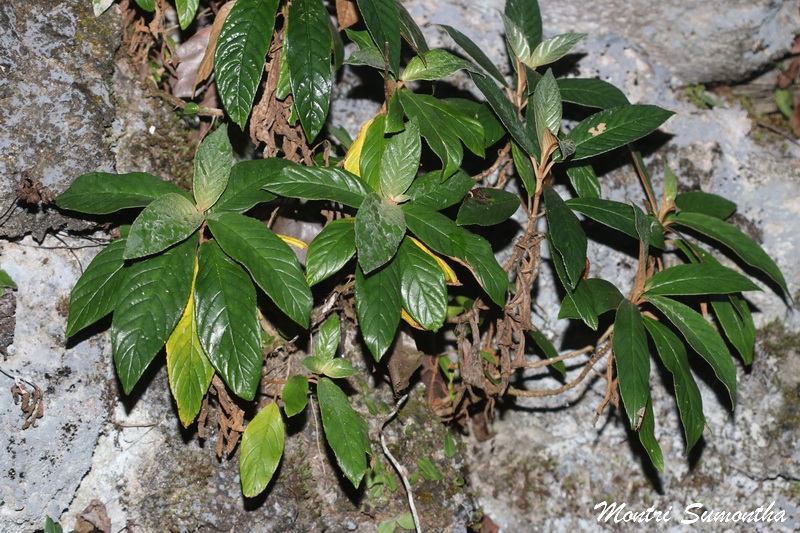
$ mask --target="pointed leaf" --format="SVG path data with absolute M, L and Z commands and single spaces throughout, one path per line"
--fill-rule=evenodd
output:
M 672 374 L 676 400 L 685 434 L 687 444 L 686 453 L 689 453 L 701 436 L 705 425 L 705 420 L 702 407 L 702 398 L 699 389 L 691 372 L 685 347 L 679 338 L 666 326 L 648 317 L 644 317 L 644 323 L 655 345 L 660 358 L 664 365 Z
M 382 56 L 388 55 L 388 66 L 391 73 L 399 74 L 401 46 L 400 29 L 400 20 L 394 0 L 356 0 L 365 24 Z
M 478 72 L 478 69 L 470 62 L 441 49 L 434 49 L 420 56 L 413 57 L 405 68 L 401 77 L 401 81 L 428 80 L 433 81 L 448 77 L 459 70 L 464 70 L 472 72 Z
M 119 298 L 115 304 L 111 330 L 112 347 L 116 369 L 125 393 L 129 394 L 146 369 L 164 345 L 181 316 L 190 295 L 194 261 L 198 240 L 196 235 L 183 243 L 151 258 L 135 262 L 125 268 L 125 278 L 119 290 Z
M 566 203 L 569 208 L 582 214 L 600 223 L 624 233 L 638 240 L 633 209 L 629 204 L 600 198 L 588 197 L 567 199 Z
M 216 219 L 208 219 L 208 225 L 225 253 L 244 266 L 258 285 L 289 318 L 304 327 L 308 326 L 311 309 L 313 305 L 313 298 L 296 255 L 286 243 L 260 221 L 238 214 L 225 214 Z
M 473 274 L 492 300 L 499 305 L 503 305 L 508 285 L 507 274 L 497 262 L 491 247 L 485 239 L 458 226 L 452 220 L 441 214 L 409 203 L 402 206 L 409 230 L 434 251 L 457 260 L 471 270 Z
M 578 283 L 578 288 L 573 289 L 569 282 L 561 255 L 554 251 L 551 241 L 551 236 L 547 236 L 552 262 L 557 275 L 566 293 L 562 305 L 562 309 L 559 313 L 559 318 L 569 317 L 570 314 L 575 315 L 579 318 L 589 327 L 594 330 L 597 330 L 599 324 L 598 315 L 595 310 L 595 302 L 590 291 L 583 290 L 578 290 L 582 284 L 590 280 L 580 280 Z
M 645 411 L 643 415 L 638 433 L 640 441 L 647 453 L 652 463 L 660 472 L 664 472 L 664 463 L 663 454 L 655 436 L 655 422 L 654 413 L 652 405 L 652 401 L 648 401 Z
M 370 192 L 365 183 L 352 173 L 335 167 L 307 167 L 294 164 L 290 164 L 274 175 L 269 176 L 264 188 L 269 191 L 282 196 L 312 200 L 324 199 L 342 203 L 351 207 L 359 207 L 366 196 Z
M 649 295 L 664 295 L 668 296 L 681 295 L 720 294 L 736 293 L 744 291 L 760 291 L 761 289 L 746 277 L 726 267 L 709 263 L 690 264 L 676 265 L 663 270 L 647 280 L 644 287 L 645 293 Z
M 400 24 L 401 35 L 405 39 L 418 55 L 427 53 L 430 49 L 420 28 L 403 5 L 400 0 L 395 0 L 395 4 L 397 11 Z
M 328 13 L 320 0 L 294 0 L 289 4 L 284 49 L 286 56 L 295 108 L 298 114 L 304 131 L 310 143 L 315 139 L 324 125 L 329 111 L 333 77 L 331 65 L 332 41 L 329 25 Z
M 585 165 L 570 166 L 565 170 L 573 188 L 579 197 L 585 199 L 599 199 L 602 193 L 599 181 L 593 167 L 589 164 Z M 582 212 L 577 208 L 571 205 L 568 199 L 568 203 L 572 209 Z
M 176 0 L 175 2 L 179 23 L 182 30 L 186 30 L 193 21 L 199 4 L 199 0 Z
M 501 17 L 504 24 L 505 33 L 507 42 L 516 59 L 523 63 L 525 63 L 530 60 L 532 49 L 522 29 L 511 19 L 501 12 Z M 512 62 L 515 60 L 512 57 Z
M 124 238 L 119 238 L 112 242 L 94 258 L 77 282 L 71 292 L 66 336 L 71 337 L 81 330 L 112 312 L 127 274 L 124 269 L 124 260 L 123 255 L 126 243 Z
M 195 310 L 193 290 L 190 294 L 188 303 L 181 318 L 166 343 L 166 351 L 167 367 L 170 389 L 177 405 L 179 417 L 184 427 L 188 427 L 194 420 L 200 411 L 204 397 L 211 383 L 214 373 L 214 368 L 203 351 L 198 334 Z
M 196 320 L 201 346 L 216 370 L 235 394 L 246 400 L 253 400 L 260 381 L 262 363 L 261 340 L 261 329 L 257 313 L 255 289 L 250 278 L 243 268 L 227 257 L 215 241 L 207 241 L 201 246 L 199 254 L 199 267 L 195 288 Z
M 405 126 L 405 130 L 393 136 L 386 141 L 386 147 L 381 162 L 379 179 L 380 191 L 386 198 L 398 201 L 407 190 L 416 176 L 419 166 L 421 154 L 421 144 L 420 133 L 416 121 L 412 119 Z
M 538 0 L 507 0 L 505 3 L 504 12 L 505 16 L 512 20 L 519 26 L 530 45 L 535 46 L 541 42 L 542 38 L 542 20 Z
M 563 101 L 589 107 L 608 109 L 616 107 L 629 105 L 630 103 L 622 91 L 613 85 L 603 80 L 591 78 L 563 78 L 556 81 Z
M 191 202 L 181 195 L 173 193 L 169 193 L 150 203 L 138 216 L 131 227 L 130 233 L 127 239 L 124 255 L 125 259 L 133 259 L 158 253 L 173 245 L 182 241 L 197 231 L 204 219 L 202 215 Z
M 724 342 L 717 331 L 698 313 L 684 304 L 662 296 L 649 295 L 645 298 L 662 312 L 676 327 L 682 334 L 691 347 L 710 364 L 716 376 L 725 386 L 729 393 L 731 404 L 735 406 L 736 394 L 736 371 L 730 354 Z
M 317 395 L 326 439 L 334 453 L 338 464 L 342 472 L 355 488 L 359 486 L 367 468 L 366 455 L 370 453 L 368 430 L 367 424 L 352 408 L 344 392 L 332 380 L 322 377 L 317 384 Z
M 343 358 L 325 359 L 315 356 L 313 357 L 307 357 L 300 363 L 313 373 L 326 376 L 335 379 L 348 377 L 358 373 L 350 362 Z
M 547 359 L 553 359 L 559 355 L 555 347 L 549 339 L 545 336 L 543 332 L 537 329 L 528 330 L 526 331 L 540 349 Z M 566 367 L 563 361 L 559 361 L 550 365 L 554 369 L 558 371 L 562 376 L 566 376 Z
M 339 271 L 354 255 L 356 251 L 354 221 L 353 217 L 333 221 L 326 226 L 309 245 L 306 256 L 307 272 L 307 280 L 309 287 L 314 285 Z
M 260 203 L 274 200 L 276 196 L 262 189 L 272 175 L 279 172 L 290 163 L 285 159 L 269 158 L 240 162 L 232 167 L 227 186 L 219 199 L 208 212 L 209 216 L 215 216 L 219 214 L 228 212 L 237 213 L 244 213 Z
M 493 62 L 486 55 L 481 48 L 459 30 L 447 25 L 440 25 L 451 37 L 455 43 L 459 46 L 487 73 L 500 83 L 507 87 L 508 85 L 504 77 Z
M 581 226 L 579 221 L 570 208 L 552 187 L 545 185 L 543 191 L 547 219 L 553 246 L 562 258 L 565 270 L 570 286 L 574 289 L 581 277 L 586 266 L 588 240 Z
M 378 193 L 370 193 L 365 199 L 360 208 L 355 219 L 355 239 L 359 263 L 366 275 L 391 260 L 395 255 L 400 242 L 405 234 L 406 226 L 402 209 L 398 205 L 391 204 Z
M 293 376 L 288 379 L 282 390 L 281 397 L 284 403 L 284 411 L 287 417 L 291 417 L 301 412 L 306 408 L 308 401 L 308 381 L 306 377 L 298 374 Z
M 517 195 L 501 189 L 485 188 L 475 188 L 467 196 L 459 209 L 456 221 L 457 225 L 473 225 L 490 226 L 503 222 L 512 216 L 520 207 L 520 199 Z
M 650 134 L 675 113 L 650 105 L 629 105 L 603 110 L 589 117 L 578 124 L 563 139 L 575 141 L 576 151 L 573 157 L 575 161 L 598 155 L 607 152 Z
M 233 161 L 232 147 L 228 138 L 227 127 L 223 125 L 214 132 L 208 136 L 198 148 L 194 163 L 193 191 L 198 211 L 204 212 L 214 205 L 227 187 Z
M 136 3 L 144 10 L 148 12 L 153 12 L 155 9 L 155 1 L 157 0 L 136 0 Z
M 728 295 L 727 300 L 712 300 L 712 304 L 715 314 L 731 344 L 737 349 L 746 365 L 752 364 L 755 339 L 755 328 L 753 318 L 747 301 L 740 295 Z
M 271 43 L 279 0 L 237 0 L 227 17 L 220 33 L 215 51 L 214 68 L 217 87 L 225 108 L 233 121 L 243 129 L 249 116 L 256 92 L 262 78 L 268 50 Z
M 533 157 L 538 161 L 541 150 L 537 140 L 533 137 L 529 135 L 524 125 L 519 117 L 518 112 L 500 89 L 490 80 L 484 77 L 477 75 L 473 75 L 472 79 L 509 133 L 522 149 L 529 155 Z
M 559 319 L 581 319 L 582 315 L 575 306 L 576 301 L 581 302 L 590 302 L 590 306 L 594 314 L 598 316 L 613 309 L 617 309 L 624 297 L 617 287 L 605 280 L 597 278 L 591 278 L 589 279 L 581 280 L 573 294 L 574 298 L 565 298 L 560 309 L 558 316 Z
M 245 497 L 256 497 L 265 490 L 278 467 L 284 450 L 285 432 L 282 418 L 276 402 L 271 402 L 257 414 L 255 418 L 249 422 L 242 438 L 240 457 L 240 474 L 242 486 L 242 491 Z
M 534 195 L 536 190 L 536 179 L 534 167 L 532 162 L 530 156 L 521 149 L 518 144 L 512 141 L 511 146 L 512 157 L 517 174 L 520 178 L 529 196 Z
M 533 95 L 533 106 L 537 136 L 540 146 L 544 144 L 544 129 L 549 130 L 554 136 L 558 136 L 562 115 L 562 103 L 561 98 L 557 84 L 551 69 L 549 68 L 535 88 Z
M 141 172 L 125 174 L 114 174 L 99 172 L 93 172 L 79 176 L 68 189 L 56 198 L 56 203 L 60 208 L 88 214 L 107 214 L 128 208 L 145 207 L 154 200 L 169 193 L 181 194 L 189 200 L 189 195 L 172 183 L 165 182 L 153 175 Z
M 728 247 L 740 258 L 746 263 L 762 271 L 779 284 L 784 291 L 788 292 L 786 282 L 779 268 L 759 245 L 733 225 L 710 216 L 698 213 L 682 212 L 668 217 L 668 223 L 690 228 Z
M 379 361 L 392 343 L 401 317 L 401 301 L 402 297 L 399 267 L 396 260 L 392 260 L 382 268 L 375 271 L 366 277 L 361 268 L 356 268 L 355 291 L 356 309 L 361 332 L 365 342 L 375 360 Z
M 587 34 L 579 33 L 565 33 L 567 34 L 558 35 L 539 43 L 533 51 L 527 61 L 522 61 L 530 68 L 535 69 L 540 66 L 552 63 L 569 53 L 577 43 L 587 37 Z
M 723 220 L 729 217 L 735 212 L 737 207 L 735 203 L 717 195 L 699 191 L 691 191 L 675 195 L 675 204 L 680 210 L 690 212 L 699 213 Z
M 356 174 L 374 191 L 380 191 L 380 177 L 382 165 L 382 159 L 386 150 L 387 139 L 385 135 L 386 125 L 386 115 L 380 114 L 362 127 L 363 137 L 361 131 L 358 139 L 363 139 L 359 153 L 355 153 L 359 147 L 356 143 L 348 153 L 348 163 L 352 157 L 358 157 Z M 352 171 L 347 165 L 345 168 Z
M 430 172 L 417 178 L 406 192 L 414 204 L 427 207 L 435 211 L 441 210 L 460 202 L 473 187 L 475 183 L 473 179 L 464 172 L 459 170 L 444 181 L 440 181 L 440 172 Z
M 641 314 L 637 306 L 628 300 L 623 300 L 618 308 L 614 324 L 613 344 L 614 358 L 616 366 L 620 391 L 631 429 L 638 429 L 645 409 L 650 400 L 649 378 L 650 372 L 650 359 L 646 333 Z
M 320 327 L 314 343 L 314 352 L 316 357 L 324 360 L 334 358 L 338 349 L 340 341 L 340 320 L 338 314 L 332 314 Z
M 398 257 L 399 267 L 401 271 L 401 290 L 403 306 L 416 322 L 425 329 L 431 331 L 437 331 L 444 323 L 447 311 L 447 289 L 444 275 L 436 260 L 426 253 L 409 239 L 404 239 L 399 248 Z
M 9 274 L 4 270 L 0 268 L 0 288 L 10 288 L 16 291 L 17 286 Z

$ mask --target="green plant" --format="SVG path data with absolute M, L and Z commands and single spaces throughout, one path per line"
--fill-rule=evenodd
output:
M 326 124 L 333 78 L 331 66 L 342 65 L 341 41 L 321 0 L 239 0 L 214 23 L 219 32 L 213 53 L 216 88 L 231 120 L 260 140 L 268 157 L 234 164 L 227 128 L 221 125 L 200 145 L 195 160 L 192 195 L 147 173 L 82 175 L 56 202 L 63 209 L 97 216 L 142 209 L 121 236 L 95 258 L 73 290 L 67 330 L 69 337 L 112 312 L 111 336 L 117 373 L 127 394 L 165 345 L 171 390 L 184 426 L 193 423 L 216 374 L 236 397 L 248 402 L 271 399 L 248 424 L 241 443 L 240 468 L 244 495 L 254 496 L 265 490 L 282 458 L 284 419 L 306 410 L 310 390 L 318 403 L 327 440 L 344 475 L 357 487 L 367 472 L 370 447 L 366 423 L 353 408 L 339 382 L 357 372 L 347 354 L 339 358 L 341 311 L 353 305 L 361 337 L 376 364 L 386 365 L 399 392 L 421 364 L 431 406 L 445 419 L 463 423 L 467 410 L 505 395 L 538 396 L 557 394 L 580 383 L 599 360 L 607 360 L 607 403 L 621 401 L 628 419 L 657 469 L 665 467 L 656 436 L 649 381 L 652 360 L 670 370 L 689 451 L 705 427 L 701 399 L 688 362 L 697 354 L 706 361 L 735 402 L 736 379 L 730 345 L 747 365 L 753 360 L 754 326 L 743 291 L 759 290 L 749 278 L 724 265 L 693 234 L 767 276 L 784 292 L 787 285 L 775 263 L 759 246 L 727 221 L 737 206 L 713 193 L 678 193 L 677 178 L 665 167 L 663 192 L 658 197 L 638 150 L 630 148 L 647 201 L 644 207 L 605 199 L 591 160 L 642 138 L 660 127 L 673 113 L 651 105 L 633 105 L 616 87 L 598 79 L 556 79 L 550 67 L 587 36 L 569 33 L 543 40 L 538 2 L 507 0 L 503 16 L 514 75 L 510 83 L 471 40 L 455 28 L 443 26 L 469 59 L 428 47 L 417 25 L 396 0 L 358 0 L 357 6 L 366 31 L 344 30 L 358 48 L 345 62 L 372 68 L 384 81 L 384 105 L 351 142 Z M 523 389 L 515 371 L 549 367 L 566 376 L 565 358 L 532 322 L 534 285 L 546 245 L 564 294 L 558 318 L 579 321 L 597 333 L 597 343 L 577 353 L 587 358 L 582 373 L 558 390 Z M 607 280 L 589 277 L 588 238 L 578 214 L 611 228 L 638 245 L 638 266 L 627 295 Z M 308 245 L 305 271 L 288 244 L 305 244 L 273 232 L 252 208 L 279 199 L 296 199 L 295 209 L 327 217 L 325 227 Z M 305 369 L 283 381 L 261 379 L 267 347 L 290 344 L 301 349 L 296 333 L 313 340 L 300 362 Z M 480 228 L 503 223 L 520 208 L 525 218 L 509 259 L 502 266 Z M 487 103 L 430 95 L 425 84 L 466 71 Z M 496 145 L 500 155 L 472 177 L 463 169 L 464 147 L 483 161 Z M 413 344 L 415 331 L 438 332 L 436 353 L 422 354 Z M 564 104 L 592 111 L 565 133 Z M 554 168 L 562 167 L 575 197 L 566 200 L 554 187 Z M 176 1 L 179 20 L 185 29 L 194 18 L 197 2 Z M 439 473 L 428 458 L 420 458 L 420 471 L 429 480 Z M 400 50 L 404 39 L 415 55 L 405 63 Z M 136 0 L 143 9 L 154 10 L 155 0 Z M 266 66 L 266 89 L 255 104 Z M 277 119 L 266 125 L 262 105 Z M 334 143 L 309 144 L 326 134 Z M 435 157 L 423 159 L 424 144 Z

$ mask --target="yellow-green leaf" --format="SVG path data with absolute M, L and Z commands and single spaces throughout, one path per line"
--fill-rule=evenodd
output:
M 259 412 L 253 420 L 248 424 L 242 439 L 240 459 L 240 475 L 244 497 L 255 497 L 265 490 L 273 476 L 280 462 L 284 450 L 285 432 L 279 409 L 276 403 L 272 402 Z

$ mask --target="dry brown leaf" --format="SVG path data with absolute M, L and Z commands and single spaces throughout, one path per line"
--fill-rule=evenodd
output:
M 210 37 L 212 30 L 212 26 L 206 26 L 198 31 L 191 37 L 179 46 L 177 50 L 177 57 L 179 61 L 176 71 L 176 77 L 170 79 L 170 83 L 172 90 L 174 96 L 181 98 L 193 98 L 197 82 L 199 68 L 201 63 L 205 58 L 205 54 L 208 47 Z
M 359 19 L 358 11 L 354 0 L 336 0 L 336 6 L 337 16 L 339 23 L 339 32 L 357 23 Z
M 192 91 L 192 95 L 198 84 L 207 79 L 213 70 L 214 64 L 214 56 L 218 39 L 223 25 L 230 11 L 237 1 L 234 0 L 225 4 L 220 8 L 214 21 L 205 55 L 197 71 L 197 76 Z
M 74 530 L 79 533 L 111 533 L 111 521 L 108 516 L 106 507 L 100 500 L 93 499 L 77 518 Z

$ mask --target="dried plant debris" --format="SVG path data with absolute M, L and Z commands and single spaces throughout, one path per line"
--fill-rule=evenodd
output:
M 40 387 L 36 384 L 30 381 L 15 376 L 15 382 L 11 389 L 12 396 L 16 405 L 20 405 L 24 414 L 25 420 L 22 429 L 34 426 L 37 420 L 43 417 L 43 393 Z

